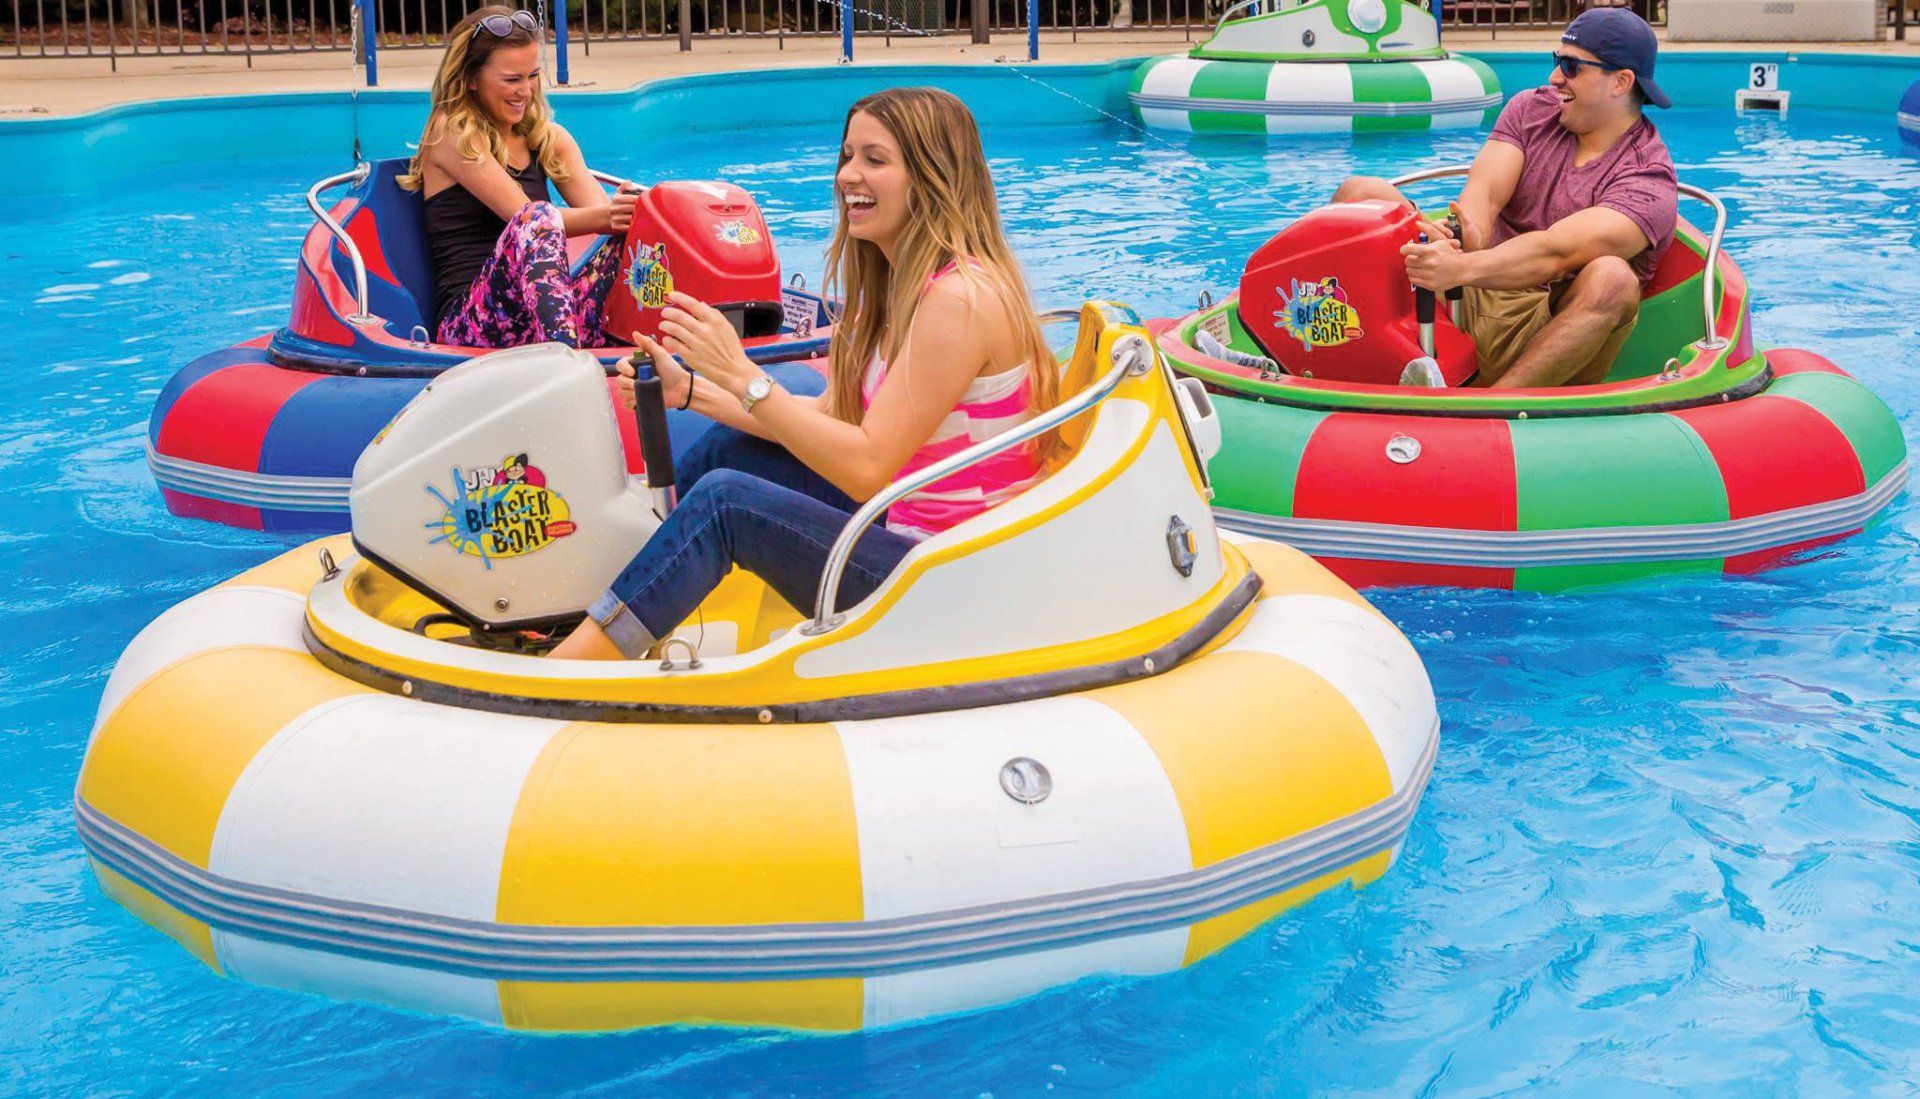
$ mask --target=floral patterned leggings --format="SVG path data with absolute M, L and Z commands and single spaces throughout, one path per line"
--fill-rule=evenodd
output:
M 606 241 L 577 275 L 571 274 L 565 232 L 559 210 L 549 202 L 532 202 L 522 207 L 502 232 L 492 256 L 482 266 L 470 287 L 466 300 L 441 320 L 437 342 L 474 347 L 503 348 L 555 340 L 575 348 L 618 345 L 604 330 L 604 302 L 621 266 L 618 241 Z

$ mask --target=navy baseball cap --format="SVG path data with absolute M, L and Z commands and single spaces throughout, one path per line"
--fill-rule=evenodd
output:
M 1671 100 L 1655 83 L 1653 77 L 1657 51 L 1657 39 L 1651 27 L 1638 15 L 1624 7 L 1592 7 L 1575 18 L 1563 34 L 1561 42 L 1584 48 L 1608 66 L 1633 72 L 1638 86 L 1651 104 L 1661 108 L 1671 107 Z

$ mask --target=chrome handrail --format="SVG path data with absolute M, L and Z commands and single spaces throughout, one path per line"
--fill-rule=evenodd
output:
M 1288 5 L 1288 0 L 1240 0 L 1225 10 L 1216 21 L 1216 31 L 1234 18 L 1235 14 L 1245 8 L 1271 7 L 1276 14 L 1284 11 Z M 1296 0 L 1293 6 L 1304 6 L 1310 0 Z
M 350 322 L 363 325 L 378 323 L 379 318 L 371 315 L 366 266 L 362 253 L 341 224 L 320 204 L 318 195 L 345 182 L 357 186 L 365 182 L 372 166 L 364 161 L 351 171 L 325 178 L 311 186 L 306 193 L 306 202 L 316 219 L 327 228 L 346 254 L 352 266 L 355 292 L 356 312 L 347 318 Z M 612 186 L 617 190 L 632 181 L 590 168 L 589 172 L 597 180 Z
M 363 162 L 352 171 L 328 177 L 312 185 L 306 193 L 307 204 L 315 216 L 330 232 L 346 253 L 352 265 L 355 284 L 356 312 L 347 318 L 351 322 L 363 325 L 377 323 L 369 308 L 369 295 L 365 262 L 358 247 L 339 222 L 332 217 L 320 203 L 318 197 L 321 192 L 348 182 L 358 185 L 364 183 L 371 169 L 370 164 Z
M 613 187 L 617 190 L 622 187 L 631 184 L 632 181 L 600 170 L 589 168 L 590 174 L 598 181 Z
M 1157 358 L 1147 339 L 1131 333 L 1115 341 L 1112 356 L 1114 366 L 1102 377 L 1080 393 L 1043 414 L 947 458 L 893 481 L 860 507 L 844 527 L 829 551 L 812 620 L 800 628 L 805 635 L 816 635 L 830 631 L 845 622 L 845 616 L 833 610 L 844 571 L 858 538 L 891 506 L 912 493 L 979 462 L 1057 428 L 1099 404 L 1128 376 L 1139 376 L 1151 369 Z
M 1715 221 L 1710 236 L 1703 274 L 1703 337 L 1695 345 L 1704 350 L 1717 350 L 1726 346 L 1727 340 L 1718 336 L 1715 331 L 1717 304 L 1717 263 L 1727 222 L 1727 212 L 1723 203 L 1709 191 L 1688 184 L 1677 183 L 1678 192 L 1705 202 L 1715 211 Z
M 1708 190 L 1683 183 L 1677 183 L 1677 192 L 1707 203 L 1715 211 L 1715 220 L 1710 235 L 1703 273 L 1702 309 L 1703 315 L 1703 337 L 1693 345 L 1703 350 L 1717 350 L 1726 346 L 1727 341 L 1715 334 L 1718 284 L 1717 264 L 1727 222 L 1727 212 L 1723 203 Z M 1468 175 L 1471 165 L 1456 165 L 1409 173 L 1388 181 L 1397 188 L 1436 179 Z

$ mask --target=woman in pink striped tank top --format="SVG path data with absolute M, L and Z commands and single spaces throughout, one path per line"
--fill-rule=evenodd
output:
M 837 224 L 827 259 L 827 284 L 845 299 L 829 352 L 828 390 L 818 399 L 790 395 L 748 360 L 732 327 L 714 308 L 677 293 L 663 316 L 660 343 L 637 337 L 651 355 L 669 400 L 719 421 L 680 463 L 681 503 L 553 656 L 577 658 L 638 658 L 685 619 L 734 564 L 754 571 L 797 608 L 811 609 L 828 549 L 858 505 L 895 479 L 1010 429 L 1058 402 L 1057 372 L 1001 226 L 993 187 L 973 117 L 956 97 L 933 88 L 896 88 L 870 95 L 849 109 L 835 182 Z M 916 543 L 986 511 L 1036 483 L 1062 447 L 1050 434 L 961 471 L 907 497 L 857 543 L 839 590 L 842 607 L 866 598 Z

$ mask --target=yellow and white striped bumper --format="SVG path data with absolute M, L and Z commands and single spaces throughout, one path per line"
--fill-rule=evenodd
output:
M 327 671 L 309 653 L 301 632 L 314 552 L 303 548 L 167 611 L 133 642 L 112 675 L 76 791 L 78 827 L 105 891 L 225 974 L 252 981 L 539 1030 L 596 1030 L 695 1021 L 843 1030 L 992 1005 L 1093 973 L 1155 974 L 1188 964 L 1237 939 L 1266 918 L 1329 887 L 1378 877 L 1404 835 L 1430 771 L 1438 734 L 1431 684 L 1401 633 L 1309 558 L 1279 545 L 1235 538 L 1265 579 L 1264 595 L 1232 638 L 1159 675 L 1076 694 L 926 715 L 801 725 L 643 725 L 572 722 L 464 710 L 374 691 Z M 1002 768 L 1025 757 L 1050 773 L 1051 795 L 1026 805 L 1002 790 Z

